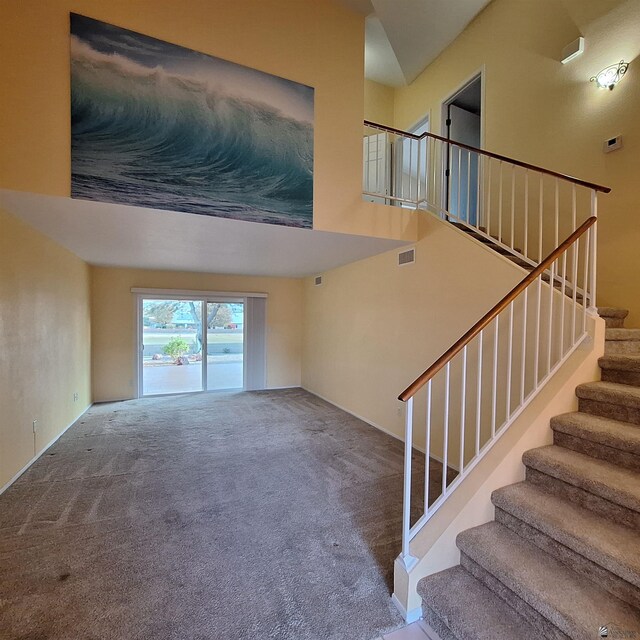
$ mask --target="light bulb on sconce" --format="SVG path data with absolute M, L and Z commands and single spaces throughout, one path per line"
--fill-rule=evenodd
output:
M 625 74 L 628 68 L 629 64 L 622 60 L 619 63 L 606 67 L 590 79 L 591 82 L 595 81 L 598 87 L 600 88 L 612 90 Z

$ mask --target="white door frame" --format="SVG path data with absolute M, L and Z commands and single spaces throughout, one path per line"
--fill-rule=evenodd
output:
M 441 136 L 446 137 L 446 130 L 447 108 L 450 103 L 463 91 L 472 83 L 479 78 L 481 79 L 481 128 L 480 135 L 481 147 L 484 148 L 485 142 L 485 89 L 486 83 L 485 79 L 486 75 L 485 65 L 483 64 L 480 68 L 473 73 L 445 98 L 441 102 Z
M 486 67 L 484 64 L 469 76 L 441 102 L 440 114 L 441 118 L 441 124 L 440 128 L 442 137 L 446 138 L 447 134 L 447 125 L 446 125 L 448 105 L 463 91 L 471 84 L 479 78 L 481 79 L 481 103 L 480 126 L 480 148 L 485 149 L 485 121 Z M 478 179 L 480 187 L 477 208 L 477 221 L 479 225 L 482 215 L 482 204 L 484 200 L 482 196 L 483 178 L 483 162 L 478 162 Z M 446 211 L 446 196 L 447 182 L 445 160 L 443 157 L 443 163 L 440 204 L 440 208 L 442 212 L 443 218 Z

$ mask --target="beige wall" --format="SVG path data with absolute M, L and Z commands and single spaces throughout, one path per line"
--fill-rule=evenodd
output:
M 91 402 L 90 361 L 89 269 L 85 263 L 0 209 L 0 352 L 3 356 L 0 377 L 0 489 L 80 415 Z M 38 428 L 34 437 L 32 422 L 38 420 Z M 74 393 L 78 393 L 78 400 L 74 401 Z
M 391 126 L 394 124 L 394 89 L 385 85 L 366 79 L 364 80 L 364 119 L 380 124 L 385 124 Z
M 302 280 L 296 279 L 259 277 L 91 267 L 92 295 L 92 361 L 94 402 L 133 398 L 135 393 L 136 340 L 134 312 L 135 298 L 131 291 L 131 287 L 224 292 L 267 292 L 267 387 L 274 388 L 300 385 L 301 315 Z
M 640 255 L 637 250 L 640 239 L 640 227 L 635 220 L 640 194 L 637 177 L 640 171 L 640 72 L 636 58 L 640 52 L 640 0 L 494 0 L 448 48 L 409 87 L 396 90 L 394 108 L 396 127 L 407 127 L 430 110 L 432 132 L 441 133 L 441 102 L 483 67 L 485 75 L 484 146 L 490 150 L 613 187 L 613 193 L 600 198 L 599 252 L 599 304 L 631 307 L 630 326 L 640 326 Z M 614 91 L 598 90 L 588 79 L 603 67 L 621 60 L 632 61 L 628 74 Z M 580 35 L 586 38 L 586 50 L 582 56 L 566 65 L 559 63 L 561 49 Z M 608 154 L 602 152 L 602 141 L 619 134 L 624 137 L 624 149 Z
M 303 350 L 303 386 L 398 437 L 403 436 L 404 407 L 396 398 L 410 382 L 440 355 L 522 278 L 522 271 L 506 260 L 430 214 L 418 214 L 421 218 L 421 239 L 416 245 L 416 264 L 398 267 L 396 250 L 324 273 L 322 286 L 315 287 L 311 278 L 304 281 Z
M 319 229 L 375 236 L 414 239 L 416 229 L 409 212 L 369 206 L 362 202 L 362 149 L 364 18 L 329 0 L 245 0 L 236 3 L 225 0 L 190 0 L 187 4 L 173 0 L 46 0 L 25 0 L 0 3 L 0 86 L 5 88 L 0 106 L 0 138 L 4 143 L 0 161 L 0 186 L 11 189 L 64 196 L 70 193 L 69 11 L 72 11 L 315 87 L 314 226 Z

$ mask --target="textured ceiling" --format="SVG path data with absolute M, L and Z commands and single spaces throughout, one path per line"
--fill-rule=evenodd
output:
M 491 0 L 338 0 L 342 5 L 367 17 L 365 36 L 365 74 L 367 78 L 391 86 L 403 86 L 412 82 L 466 27 Z

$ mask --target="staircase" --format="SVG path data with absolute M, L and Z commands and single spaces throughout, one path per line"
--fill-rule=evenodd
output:
M 526 481 L 494 491 L 495 521 L 462 532 L 456 539 L 461 555 L 460 565 L 422 579 L 417 588 L 422 598 L 424 619 L 443 640 L 532 640 L 536 638 L 586 640 L 590 638 L 640 638 L 640 329 L 624 329 L 625 310 L 607 308 L 598 310 L 607 323 L 605 355 L 601 359 L 602 381 L 580 385 L 575 391 L 579 401 L 579 411 L 552 418 L 553 444 L 525 452 Z
M 509 260 L 518 266 L 522 267 L 530 271 L 533 269 L 533 265 L 521 257 L 522 251 L 518 248 L 511 249 L 499 243 L 497 236 L 489 236 L 485 227 L 473 228 L 461 223 L 450 221 L 452 225 L 472 238 L 480 242 L 495 252 Z
M 484 227 L 473 228 L 457 222 L 449 222 L 455 227 L 470 237 L 480 242 L 488 248 L 500 255 L 514 264 L 530 272 L 534 270 L 534 262 L 524 259 L 521 249 L 517 248 L 511 249 L 499 243 L 498 238 L 494 236 L 489 236 Z M 565 282 L 556 274 L 554 277 L 554 288 L 559 291 L 562 289 L 567 296 L 573 297 L 573 290 L 569 283 Z M 542 281 L 548 283 L 552 277 L 546 272 L 542 277 Z M 583 297 L 581 293 L 576 292 L 576 299 L 579 303 L 583 301 Z M 627 310 L 613 309 L 611 311 L 622 312 Z M 639 330 L 637 340 L 640 340 L 640 332 Z

